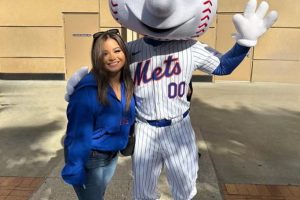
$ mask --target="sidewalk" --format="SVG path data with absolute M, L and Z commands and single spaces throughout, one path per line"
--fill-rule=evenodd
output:
M 225 200 L 242 199 L 258 200 L 262 199 L 291 200 L 300 199 L 300 175 L 299 171 L 300 149 L 300 85 L 292 84 L 282 84 L 260 83 L 256 84 L 242 83 L 195 83 L 190 115 L 202 156 L 199 163 L 200 168 L 197 183 L 198 193 L 194 200 L 222 200 L 222 193 Z M 31 195 L 31 200 L 71 200 L 76 198 L 72 188 L 62 182 L 60 178 L 60 172 L 63 162 L 61 140 L 64 134 L 66 124 L 65 115 L 66 103 L 63 98 L 65 91 L 65 81 L 4 81 L 0 80 L 0 194 L 0 200 L 28 200 Z M 107 200 L 125 200 L 130 199 L 132 178 L 130 170 L 131 166 L 130 158 L 120 158 L 117 169 L 106 195 Z M 165 176 L 160 178 L 159 189 L 162 200 L 167 200 L 171 199 Z
M 199 178 L 197 184 L 198 193 L 194 199 L 213 200 L 220 200 L 222 199 L 216 177 L 215 172 L 207 151 L 204 151 L 205 144 L 202 142 L 202 155 L 199 163 L 200 167 L 199 174 L 198 173 Z M 131 200 L 132 194 L 132 185 L 131 162 L 130 157 L 120 157 L 118 162 L 118 166 L 115 174 L 110 184 L 106 193 L 105 200 Z M 76 200 L 76 196 L 71 188 L 63 183 L 60 177 L 60 171 L 63 164 L 62 160 L 58 165 L 46 179 L 45 182 L 39 189 L 29 200 L 55 200 Z M 160 179 L 158 187 L 161 195 L 161 200 L 171 200 L 171 195 L 169 191 L 165 174 L 164 173 Z
M 30 200 L 69 200 L 76 199 L 73 189 L 69 186 L 63 183 L 60 177 L 60 173 L 63 163 L 61 140 L 64 134 L 66 123 L 65 115 L 66 105 L 63 99 L 65 91 L 65 81 L 6 81 L 0 80 L 0 131 L 0 154 L 1 152 L 0 172 L 0 200 L 26 200 L 31 196 Z M 197 183 L 198 193 L 195 199 L 218 200 L 222 199 L 213 166 L 205 144 L 201 138 L 200 128 L 195 129 L 199 141 L 200 140 L 202 156 L 200 162 L 199 178 Z M 122 157 L 119 160 L 117 170 L 107 191 L 106 198 L 108 200 L 131 199 L 132 178 L 131 171 L 131 163 L 130 158 Z M 162 200 L 169 200 L 171 197 L 164 173 L 160 180 L 159 189 Z

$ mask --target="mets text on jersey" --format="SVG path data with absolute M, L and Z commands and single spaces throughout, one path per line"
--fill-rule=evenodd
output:
M 148 73 L 149 67 L 151 60 L 151 59 L 144 61 L 138 63 L 134 74 L 134 84 L 138 86 L 141 84 L 141 80 L 145 84 L 152 80 L 156 81 L 162 79 L 160 78 L 166 77 L 168 78 L 174 75 L 179 75 L 181 72 L 181 68 L 177 58 L 173 58 L 172 54 L 164 61 L 165 66 L 159 66 L 155 67 L 151 73 Z

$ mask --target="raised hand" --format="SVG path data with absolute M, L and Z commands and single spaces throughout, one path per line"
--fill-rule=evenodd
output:
M 256 11 L 257 4 L 257 0 L 249 0 L 246 6 L 245 10 L 243 14 L 237 14 L 233 16 L 233 22 L 237 31 L 233 36 L 236 39 L 237 43 L 243 46 L 252 47 L 256 45 L 258 38 L 264 34 L 267 30 L 269 28 L 274 24 L 278 17 L 278 13 L 276 11 L 272 11 L 267 14 L 269 7 L 268 2 L 262 1 Z
M 69 97 L 74 91 L 75 86 L 76 86 L 83 77 L 87 74 L 88 74 L 88 68 L 89 67 L 85 66 L 83 67 L 82 67 L 72 75 L 72 77 L 67 81 L 66 92 L 65 97 L 64 97 L 67 102 L 69 101 Z

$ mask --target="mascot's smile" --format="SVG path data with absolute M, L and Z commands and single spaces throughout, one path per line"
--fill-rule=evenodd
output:
M 140 21 L 141 24 L 147 29 L 153 32 L 163 33 L 166 32 L 170 32 L 175 29 L 179 27 L 178 26 L 176 27 L 171 28 L 163 29 L 154 28 L 145 24 Z
M 187 23 L 188 23 L 193 20 L 193 18 L 189 20 L 184 22 L 181 24 L 177 26 L 169 28 L 156 28 L 149 26 L 145 24 L 141 21 L 140 22 L 144 27 L 150 31 L 158 33 L 165 33 L 174 31 L 180 28 L 180 26 L 182 26 L 186 24 Z

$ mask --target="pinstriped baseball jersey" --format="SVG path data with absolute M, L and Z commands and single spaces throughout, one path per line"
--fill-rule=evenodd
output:
M 136 103 L 138 117 L 146 120 L 171 119 L 179 116 L 189 109 L 189 103 L 186 99 L 186 95 L 188 91 L 188 85 L 191 79 L 193 71 L 197 69 L 201 70 L 207 73 L 212 73 L 220 63 L 218 58 L 215 53 L 206 49 L 206 45 L 194 40 L 166 41 L 156 46 L 146 43 L 143 38 L 126 44 L 131 55 L 131 63 L 130 67 L 135 86 Z

